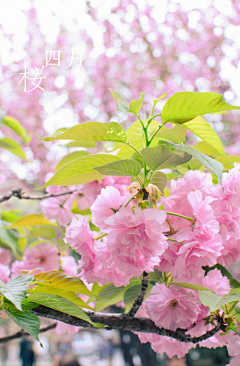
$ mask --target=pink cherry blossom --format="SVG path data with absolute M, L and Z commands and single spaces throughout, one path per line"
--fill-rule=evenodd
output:
M 178 328 L 189 328 L 197 319 L 198 314 L 200 311 L 200 304 L 199 300 L 195 297 L 193 293 L 187 292 L 179 286 L 175 285 L 168 287 L 164 284 L 159 284 L 157 283 L 152 289 L 149 296 L 146 301 L 146 307 L 148 314 L 150 317 L 158 327 L 163 327 L 174 331 Z
M 5 264 L 3 265 L 8 265 L 10 263 L 11 259 L 11 255 L 9 250 L 2 248 L 0 248 L 0 263 Z
M 72 200 L 70 200 L 68 196 L 61 196 L 59 197 L 54 197 L 46 199 L 41 202 L 40 203 L 41 210 L 46 218 L 53 221 L 57 220 L 59 224 L 64 226 L 68 224 L 72 219 L 74 215 L 71 211 L 72 204 Z
M 0 280 L 4 282 L 5 283 L 7 283 L 9 281 L 10 273 L 10 268 L 7 266 L 1 263 L 0 264 Z
M 219 269 L 215 268 L 215 269 L 208 272 L 206 276 L 198 277 L 193 278 L 191 282 L 200 285 L 204 286 L 215 292 L 218 296 L 223 296 L 229 293 L 231 289 L 229 280 L 226 276 L 222 276 L 221 272 Z
M 227 340 L 227 347 L 229 355 L 233 357 L 230 362 L 229 366 L 239 366 L 240 358 L 240 339 L 239 335 L 236 335 L 236 334 L 232 336 Z
M 76 215 L 73 219 L 70 225 L 66 228 L 66 232 L 65 236 L 64 241 L 70 245 L 72 249 L 76 249 L 76 252 L 81 255 L 81 263 L 84 267 L 88 267 L 88 266 L 92 267 L 95 256 L 93 233 L 90 229 L 88 221 L 90 217 L 86 216 L 84 217 L 80 215 Z
M 176 261 L 175 268 L 175 272 L 178 277 L 179 278 L 183 277 L 187 279 L 191 279 L 197 275 L 201 275 L 202 271 L 201 266 L 212 266 L 216 264 L 218 258 L 221 254 L 222 249 L 223 249 L 221 236 L 218 233 L 214 238 L 205 242 L 201 242 L 195 241 L 185 244 L 181 246 L 178 252 L 178 257 Z
M 75 326 L 58 321 L 57 323 L 56 332 L 58 335 L 66 333 L 70 335 L 76 334 L 79 331 L 80 327 Z
M 23 261 L 15 261 L 13 264 L 11 269 L 14 277 L 18 276 L 23 269 L 28 270 L 39 268 L 45 271 L 59 270 L 60 265 L 59 261 L 58 248 L 54 247 L 49 243 L 41 243 L 31 248 L 29 248 L 25 251 L 25 255 L 23 257 Z
M 60 257 L 62 270 L 67 274 L 74 276 L 76 276 L 78 273 L 78 266 L 76 262 L 72 256 L 62 256 Z
M 104 223 L 109 224 L 107 240 L 107 246 L 113 257 L 116 261 L 118 268 L 125 272 L 127 276 L 139 276 L 144 271 L 152 271 L 154 265 L 157 265 L 160 261 L 160 256 L 163 254 L 167 247 L 167 240 L 161 232 L 161 224 L 165 221 L 166 215 L 164 211 L 152 209 L 147 209 L 143 211 L 137 207 L 134 214 L 129 208 L 121 207 L 118 212 L 107 219 Z
M 100 228 L 101 232 L 108 228 L 108 226 L 105 222 L 106 219 L 114 214 L 119 208 L 127 203 L 131 197 L 131 193 L 126 193 L 123 197 L 117 188 L 108 186 L 104 189 L 102 189 L 100 194 L 94 202 L 91 208 L 92 216 L 92 220 L 93 224 Z

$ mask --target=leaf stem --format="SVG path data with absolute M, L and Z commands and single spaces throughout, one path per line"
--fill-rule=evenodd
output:
M 140 152 L 132 145 L 128 142 L 125 143 L 130 146 L 132 148 L 138 153 L 140 157 L 142 157 Z
M 183 218 L 189 221 L 193 224 L 194 224 L 196 220 L 195 218 L 191 218 L 177 213 L 169 212 L 166 211 L 166 214 L 176 216 L 182 218 Z
M 235 301 L 233 305 L 228 309 L 227 314 L 230 314 L 233 309 L 237 304 L 239 301 Z

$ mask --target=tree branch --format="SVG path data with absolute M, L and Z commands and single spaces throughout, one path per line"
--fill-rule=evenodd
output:
M 0 197 L 0 203 L 5 202 L 3 201 L 8 201 L 10 198 L 15 197 L 19 199 L 36 200 L 41 200 L 49 198 L 62 196 L 74 193 L 77 190 L 68 191 L 56 194 L 46 194 L 37 196 L 25 195 L 22 193 L 22 189 L 21 188 L 18 188 L 11 190 L 9 193 L 4 196 Z M 81 195 L 83 194 L 79 193 L 80 196 L 83 196 Z
M 116 314 L 95 312 L 85 311 L 92 321 L 98 323 L 105 325 L 105 329 L 110 330 L 112 329 L 127 330 L 134 332 L 154 333 L 157 334 L 173 338 L 181 342 L 190 343 L 198 343 L 211 337 L 219 331 L 226 331 L 226 325 L 221 317 L 216 318 L 217 324 L 213 329 L 198 337 L 191 337 L 190 335 L 186 335 L 187 330 L 178 329 L 175 331 L 168 330 L 163 328 L 158 328 L 151 319 L 139 317 L 127 318 L 123 321 L 122 314 Z M 81 319 L 41 305 L 31 310 L 31 312 L 36 315 L 61 321 L 68 324 L 86 328 L 93 328 L 93 325 Z
M 137 298 L 134 302 L 134 303 L 128 313 L 124 314 L 122 314 L 124 319 L 127 318 L 131 318 L 135 315 L 142 304 L 143 301 L 147 291 L 148 285 L 148 273 L 147 273 L 144 271 L 142 275 L 141 285 L 139 294 Z
M 19 338 L 23 337 L 24 336 L 29 336 L 31 335 L 23 330 L 8 336 L 0 338 L 0 344 L 3 343 Z M 39 333 L 42 333 L 52 329 L 56 328 L 57 322 L 53 323 L 52 324 L 42 328 L 39 331 Z

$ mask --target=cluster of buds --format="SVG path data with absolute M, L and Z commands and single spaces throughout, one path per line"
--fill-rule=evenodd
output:
M 156 200 L 160 201 L 161 197 L 163 194 L 157 186 L 153 184 L 149 183 L 146 187 L 142 187 L 142 186 L 138 181 L 134 181 L 127 189 L 130 193 L 135 195 L 135 198 L 131 201 L 137 206 L 139 206 L 143 208 L 151 207 L 152 206 L 156 208 Z

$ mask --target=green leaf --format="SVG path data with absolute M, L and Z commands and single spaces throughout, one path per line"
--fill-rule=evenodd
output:
M 117 161 L 104 165 L 93 168 L 103 175 L 112 176 L 136 176 L 140 173 L 141 169 L 141 164 L 136 161 L 129 159 L 125 159 Z
M 66 145 L 63 145 L 70 148 L 71 147 L 77 147 L 92 148 L 96 147 L 96 142 L 94 141 L 85 141 L 77 140 L 79 141 L 74 141 L 70 142 Z
M 151 179 L 150 183 L 154 184 L 155 185 L 159 188 L 162 193 L 167 183 L 167 177 L 164 173 L 157 171 L 155 171 Z
M 57 224 L 55 223 L 50 222 L 49 220 L 44 217 L 44 215 L 40 214 L 31 214 L 23 217 L 18 220 L 11 225 L 6 227 L 6 229 L 10 229 L 12 228 L 24 226 L 23 227 L 29 226 L 44 225 L 57 226 Z
M 27 300 L 27 298 L 24 298 L 22 302 L 22 307 L 23 311 L 27 311 L 32 309 L 38 306 L 38 304 L 33 303 Z
M 169 146 L 173 147 L 175 149 L 186 153 L 193 156 L 194 157 L 200 162 L 204 165 L 205 165 L 207 169 L 211 170 L 217 177 L 221 182 L 221 178 L 222 180 L 223 165 L 219 162 L 198 151 L 192 147 L 181 144 L 175 144 L 169 143 Z
M 18 134 L 25 142 L 29 142 L 29 138 L 27 135 L 25 128 L 21 125 L 19 121 L 18 121 L 14 118 L 10 116 L 4 116 L 2 119 L 3 125 L 7 126 L 8 127 Z
M 9 317 L 15 323 L 22 329 L 23 329 L 28 333 L 34 337 L 39 342 L 38 335 L 40 327 L 40 321 L 37 316 L 36 316 L 28 311 L 20 311 L 18 310 L 14 307 L 9 304 L 4 303 L 4 310 Z
M 3 283 L 0 279 L 0 288 L 2 295 L 15 305 L 17 309 L 22 310 L 21 304 L 23 299 L 25 298 L 26 292 L 30 284 L 34 279 L 34 277 L 30 275 L 21 275 L 10 281 L 7 284 Z
M 70 163 L 66 164 L 56 172 L 56 173 L 48 182 L 38 189 L 42 189 L 48 186 L 55 185 L 65 186 L 78 184 L 82 184 L 96 180 L 100 180 L 103 179 L 103 175 L 102 175 L 92 168 L 115 161 L 120 160 L 118 157 L 112 155 L 106 154 L 97 154 L 95 155 L 87 156 L 77 159 Z
M 196 144 L 197 145 L 192 146 L 197 150 L 200 151 L 200 152 L 210 156 L 211 157 L 215 158 L 219 156 L 219 152 L 206 142 L 204 141 L 201 141 Z M 226 157 L 221 157 L 224 158 Z
M 216 306 L 221 299 L 222 301 L 222 297 L 221 297 L 216 294 L 212 293 L 208 291 L 204 291 L 200 290 L 197 292 L 199 292 L 200 300 L 203 305 L 209 307 L 210 311 L 213 311 L 217 309 Z
M 227 171 L 233 168 L 234 164 L 233 163 L 235 162 L 240 163 L 240 156 L 234 156 L 226 155 L 228 156 L 219 157 L 215 159 L 217 161 L 221 163 L 224 167 L 224 171 Z
M 90 154 L 86 151 L 75 151 L 63 157 L 57 165 L 55 169 L 55 171 L 59 170 L 60 168 L 66 164 L 79 158 Z
M 129 112 L 135 114 L 136 116 L 139 112 L 141 108 L 143 100 L 144 99 L 145 93 L 140 92 L 141 97 L 139 98 L 141 99 L 131 101 L 129 107 Z
M 199 290 L 200 301 L 206 306 L 209 307 L 210 311 L 214 311 L 222 308 L 225 304 L 229 304 L 231 302 L 240 301 L 240 294 L 233 293 L 226 295 L 223 297 L 221 297 L 215 294 L 209 293 L 211 292 L 201 291 Z M 208 296 L 207 294 L 208 292 Z
M 198 116 L 193 119 L 187 122 L 183 123 L 183 127 L 184 126 L 189 130 L 199 137 L 208 144 L 219 152 L 220 155 L 225 155 L 225 153 L 220 139 L 216 133 L 208 123 L 200 116 Z
M 155 137 L 159 137 L 159 138 L 172 141 L 176 143 L 182 143 L 185 139 L 185 138 L 187 131 L 186 127 L 182 126 L 184 125 L 177 124 L 172 128 L 168 128 L 164 126 L 159 130 L 155 136 Z
M 109 89 L 112 95 L 116 101 L 117 103 L 117 111 L 121 113 L 128 113 L 129 109 L 129 106 L 125 99 L 116 91 L 112 89 Z
M 177 170 L 183 174 L 184 174 L 189 170 L 199 170 L 203 171 L 205 169 L 204 165 L 197 160 L 198 159 L 192 158 L 191 160 L 179 166 L 178 166 Z
M 181 123 L 187 122 L 197 116 L 205 114 L 219 112 L 223 112 L 231 110 L 239 110 L 240 107 L 233 106 L 225 102 L 223 96 L 219 94 L 211 92 L 200 93 L 192 92 L 179 92 L 170 97 L 164 106 L 162 111 L 161 118 L 164 124 L 171 121 L 175 121 Z
M 30 301 L 56 310 L 76 317 L 82 319 L 91 324 L 95 326 L 96 326 L 96 323 L 93 323 L 86 313 L 82 310 L 76 305 L 67 299 L 63 297 L 55 295 L 42 293 L 37 293 L 29 296 L 28 295 L 28 300 Z
M 44 285 L 55 288 L 74 292 L 92 297 L 93 295 L 87 288 L 83 282 L 82 280 L 77 277 L 68 275 L 62 272 L 58 271 L 51 271 L 49 272 L 45 272 L 39 273 L 34 276 L 36 280 L 40 280 L 44 281 Z
M 183 157 L 171 151 L 166 147 L 163 145 L 159 145 L 155 147 L 149 147 L 142 150 L 141 152 L 143 159 L 148 166 L 153 170 L 160 169 L 164 169 L 169 168 L 182 164 L 191 159 L 191 156 L 185 153 Z
M 230 273 L 225 267 L 220 264 L 217 264 L 212 267 L 209 268 L 207 265 L 207 267 L 203 267 L 205 271 L 205 273 L 209 273 L 208 272 L 215 269 L 216 268 L 220 270 L 222 275 L 227 277 L 229 279 L 231 288 L 233 289 L 238 288 L 240 287 L 240 282 L 237 281 Z
M 55 229 L 50 227 L 44 226 L 40 227 L 42 228 L 36 228 L 32 229 L 28 235 L 26 236 L 31 237 L 39 237 L 48 239 L 52 239 L 55 238 L 56 234 L 56 233 Z
M 9 138 L 5 137 L 0 139 L 0 147 L 4 148 L 8 150 L 15 155 L 25 160 L 26 161 L 28 161 L 26 157 L 25 153 L 21 146 L 15 141 Z
M 209 291 L 215 294 L 215 292 L 210 289 L 207 288 L 201 285 L 186 283 L 175 282 L 171 282 L 170 285 L 180 285 L 181 287 L 190 289 L 198 291 L 198 290 L 205 291 Z
M 41 285 L 39 285 L 28 290 L 28 293 L 33 294 L 37 293 L 41 293 L 53 295 L 57 295 L 65 298 L 72 302 L 78 306 L 82 308 L 93 310 L 93 308 L 86 304 L 75 292 L 61 289 L 48 286 L 39 284 Z
M 138 285 L 132 286 L 125 291 L 124 295 L 125 313 L 127 313 L 131 308 L 134 302 L 137 298 L 139 294 L 141 285 L 140 284 Z M 153 285 L 149 283 L 148 285 L 147 292 L 144 298 L 145 299 L 149 298 L 149 294 L 153 286 Z
M 142 282 L 138 280 L 131 283 L 126 287 L 122 286 L 123 287 L 116 287 L 112 284 L 107 285 L 99 294 L 99 296 L 104 300 L 98 300 L 97 298 L 96 305 L 96 311 L 100 311 L 123 300 L 124 298 L 124 294 L 128 288 L 137 285 L 141 283 Z
M 12 254 L 18 258 L 21 251 L 18 242 L 17 231 L 15 230 L 11 230 L 5 229 L 8 227 L 8 222 L 3 220 L 0 220 L 0 246 L 11 250 Z M 6 228 L 3 228 L 3 227 L 7 227 Z
M 126 136 L 125 132 L 119 123 L 115 122 L 102 123 L 98 122 L 86 122 L 71 128 L 65 132 L 56 136 L 49 137 L 43 138 L 44 141 L 48 141 L 66 139 L 70 140 L 91 141 L 115 141 L 126 142 Z

